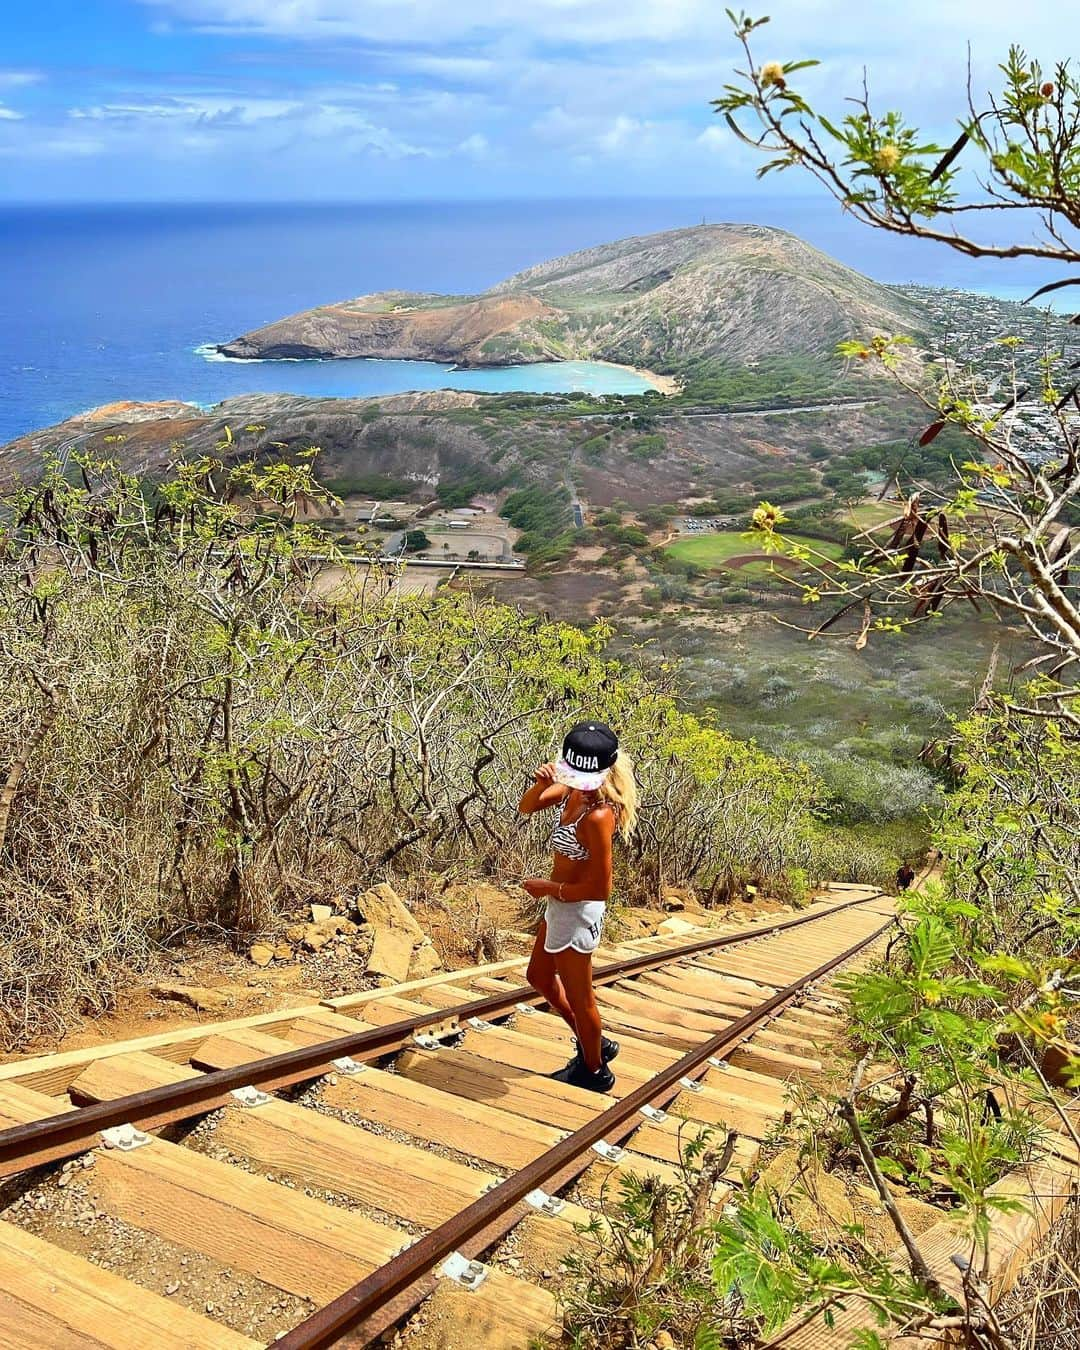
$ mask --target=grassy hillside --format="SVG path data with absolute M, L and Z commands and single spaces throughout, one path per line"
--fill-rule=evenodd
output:
M 517 274 L 493 289 L 495 295 L 535 295 L 565 315 L 558 334 L 576 353 L 638 365 L 700 381 L 712 370 L 755 366 L 757 362 L 811 357 L 826 363 L 820 378 L 825 385 L 837 342 L 856 333 L 918 331 L 927 325 L 922 307 L 833 260 L 788 232 L 762 226 L 719 224 L 628 239 L 575 253 Z M 767 371 L 765 377 L 774 392 L 782 383 Z

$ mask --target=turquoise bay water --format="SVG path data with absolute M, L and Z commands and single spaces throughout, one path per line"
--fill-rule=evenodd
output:
M 1026 293 L 1056 275 L 1045 263 L 976 263 L 946 249 L 880 234 L 860 226 L 825 200 L 759 196 L 741 198 L 443 203 L 44 206 L 0 207 L 0 442 L 111 401 L 177 399 L 208 405 L 249 391 L 312 395 L 381 395 L 413 389 L 638 392 L 649 386 L 633 373 L 589 362 L 464 372 L 424 363 L 381 361 L 231 362 L 206 358 L 205 348 L 300 310 L 386 288 L 473 294 L 523 268 L 574 250 L 634 235 L 714 221 L 749 221 L 786 228 L 875 280 Z
M 599 362 L 569 361 L 475 370 L 455 370 L 452 366 L 420 361 L 363 359 L 314 360 L 246 360 L 223 358 L 210 347 L 197 349 L 195 355 L 216 366 L 235 368 L 221 379 L 236 386 L 233 392 L 286 392 L 319 396 L 361 397 L 406 391 L 452 389 L 491 393 L 520 392 L 550 393 L 583 392 L 594 394 L 640 394 L 655 386 L 633 370 Z M 213 402 L 229 395 L 219 394 Z

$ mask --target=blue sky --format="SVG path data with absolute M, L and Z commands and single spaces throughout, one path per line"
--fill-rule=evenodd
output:
M 0 200 L 259 200 L 714 195 L 748 189 L 756 164 L 707 107 L 739 57 L 721 0 L 24 0 L 0 18 Z M 857 92 L 866 64 L 876 105 L 921 110 L 920 122 L 944 136 L 964 109 L 969 40 L 976 86 L 985 88 L 1010 41 L 1021 40 L 1043 59 L 1057 58 L 1064 6 L 1038 0 L 1019 11 L 1013 0 L 908 0 L 901 6 L 821 0 L 777 0 L 756 46 L 762 60 L 817 56 L 824 65 L 799 79 L 813 98 L 839 112 L 841 94 Z M 790 175 L 770 190 L 805 193 L 808 184 Z

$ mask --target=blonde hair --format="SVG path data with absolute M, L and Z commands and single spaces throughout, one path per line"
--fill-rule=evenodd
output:
M 599 791 L 600 799 L 611 803 L 615 811 L 617 832 L 624 841 L 628 841 L 635 830 L 638 810 L 638 795 L 633 763 L 628 755 L 620 750 Z

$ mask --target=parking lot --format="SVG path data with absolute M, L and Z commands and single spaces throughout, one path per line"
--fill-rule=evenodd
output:
M 727 516 L 723 517 L 719 516 L 710 518 L 704 517 L 684 517 L 677 523 L 680 533 L 694 534 L 710 533 L 731 528 L 736 522 L 734 518 Z

